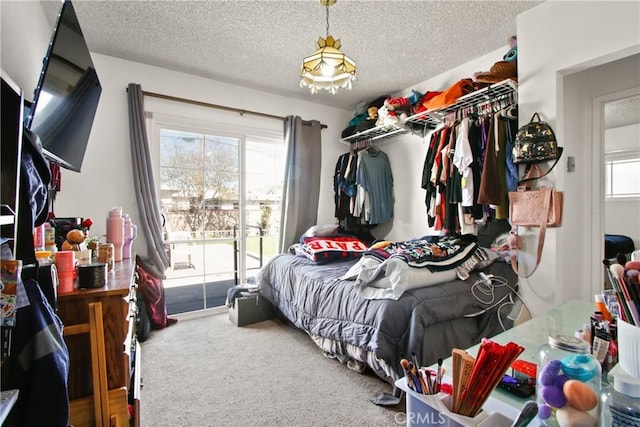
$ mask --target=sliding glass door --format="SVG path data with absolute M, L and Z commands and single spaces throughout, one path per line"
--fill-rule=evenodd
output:
M 283 139 L 243 134 L 225 134 L 221 132 L 201 132 L 191 129 L 162 127 L 159 132 L 161 210 L 165 218 L 165 248 L 170 260 L 170 267 L 166 273 L 165 285 L 168 311 L 174 313 L 198 310 L 224 305 L 227 291 L 233 285 L 250 283 L 258 270 L 276 250 L 283 171 Z

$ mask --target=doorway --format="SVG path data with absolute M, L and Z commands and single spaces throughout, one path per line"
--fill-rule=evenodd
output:
M 617 262 L 616 257 L 617 253 L 622 253 L 627 259 L 632 251 L 640 246 L 640 87 L 630 89 L 605 95 L 594 99 L 594 113 L 602 117 L 600 132 L 593 134 L 600 139 L 602 148 L 600 160 L 602 215 L 603 235 L 608 235 L 604 250 L 601 256 L 613 263 Z
M 256 272 L 276 253 L 284 163 L 284 145 L 283 138 L 237 133 L 232 134 L 193 126 L 186 128 L 164 124 L 159 130 L 159 158 L 160 207 L 165 219 L 165 247 L 170 263 L 164 282 L 166 297 L 167 313 L 175 314 L 224 306 L 228 289 L 239 284 L 253 283 Z
M 589 254 L 591 277 L 591 294 L 600 293 L 605 285 L 605 275 L 603 264 L 605 257 L 605 234 L 611 234 L 627 236 L 634 240 L 636 247 L 640 245 L 640 198 L 636 193 L 639 183 L 629 181 L 639 175 L 629 175 L 628 161 L 635 162 L 640 156 L 639 110 L 640 94 L 640 53 L 578 73 L 577 77 L 584 80 L 580 86 L 584 91 L 582 97 L 590 108 L 591 130 L 591 169 L 590 188 L 591 210 L 589 214 L 591 221 Z

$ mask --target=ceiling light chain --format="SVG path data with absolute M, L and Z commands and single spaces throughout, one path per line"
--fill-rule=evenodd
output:
M 329 2 L 325 2 L 326 16 L 326 36 L 328 39 L 329 33 Z
M 319 89 L 329 90 L 334 95 L 340 87 L 351 89 L 352 83 L 356 78 L 356 67 L 354 61 L 345 54 L 340 51 L 341 43 L 339 39 L 334 39 L 329 33 L 329 7 L 334 4 L 337 0 L 320 0 L 321 5 L 325 6 L 326 10 L 326 39 L 320 37 L 316 44 L 316 51 L 311 55 L 304 58 L 301 70 L 300 86 L 309 88 L 312 94 L 317 93 Z

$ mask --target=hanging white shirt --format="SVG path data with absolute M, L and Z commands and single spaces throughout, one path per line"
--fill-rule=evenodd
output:
M 473 162 L 473 155 L 468 137 L 469 133 L 470 122 L 469 118 L 464 118 L 459 126 L 458 134 L 456 143 L 456 147 L 453 158 L 453 162 L 462 176 L 461 182 L 462 196 L 461 206 L 469 207 L 473 205 L 473 200 L 474 186 L 472 169 L 470 166 Z

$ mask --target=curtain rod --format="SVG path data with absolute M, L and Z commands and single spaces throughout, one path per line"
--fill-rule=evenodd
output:
M 248 110 L 225 106 L 199 101 L 162 94 L 152 92 L 142 91 L 143 95 L 162 99 L 185 103 L 212 108 L 235 112 L 239 113 L 240 115 L 249 114 L 270 118 L 284 120 L 286 117 Z M 309 126 L 312 122 L 303 120 L 302 123 Z M 327 128 L 327 125 L 321 123 L 321 129 Z

